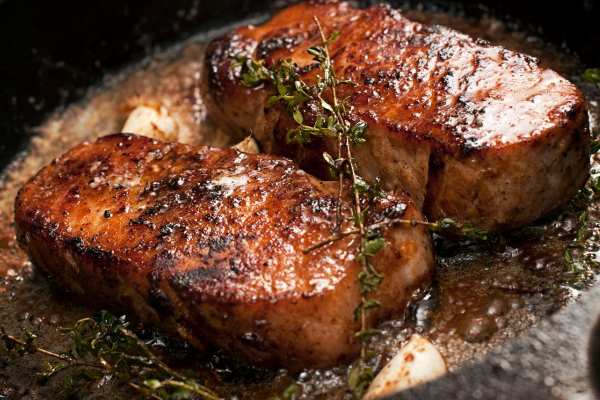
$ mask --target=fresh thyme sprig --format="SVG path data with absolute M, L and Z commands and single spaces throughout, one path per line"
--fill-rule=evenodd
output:
M 590 243 L 590 236 L 593 236 L 594 227 L 589 215 L 590 206 L 600 198 L 600 177 L 596 175 L 589 178 L 586 184 L 571 201 L 567 210 L 578 212 L 578 228 L 576 236 L 572 242 L 568 244 L 563 254 L 563 262 L 565 266 L 565 283 L 570 286 L 579 289 L 583 288 L 589 282 L 595 271 L 600 268 L 600 264 L 593 254 L 590 254 L 588 247 Z M 595 85 L 600 89 L 600 68 L 587 68 L 580 77 L 584 80 Z M 590 152 L 592 156 L 600 151 L 600 141 L 597 129 L 592 131 L 590 147 Z
M 586 184 L 570 202 L 565 211 L 568 215 L 576 214 L 578 227 L 574 238 L 567 245 L 563 254 L 563 263 L 565 267 L 564 282 L 567 285 L 576 289 L 581 289 L 590 283 L 591 279 L 596 271 L 600 268 L 600 264 L 595 255 L 599 249 L 596 245 L 598 224 L 590 216 L 590 212 L 594 212 L 596 208 L 595 205 L 600 198 L 600 176 L 592 176 Z
M 581 76 L 583 80 L 595 84 L 600 89 L 600 68 L 587 68 Z M 600 141 L 598 137 L 598 133 L 597 129 L 592 132 L 592 138 L 590 146 L 592 155 L 596 153 L 600 150 Z
M 339 31 L 326 36 L 319 20 L 314 18 L 321 44 L 308 48 L 308 52 L 319 67 L 320 73 L 316 76 L 314 84 L 310 85 L 301 79 L 298 66 L 290 60 L 281 60 L 268 69 L 263 60 L 256 60 L 243 56 L 237 56 L 233 66 L 239 69 L 242 84 L 252 88 L 264 84 L 270 84 L 276 91 L 267 101 L 267 108 L 281 104 L 297 125 L 286 133 L 286 141 L 304 145 L 316 137 L 337 139 L 337 153 L 335 157 L 327 152 L 323 153 L 324 160 L 339 182 L 337 215 L 336 223 L 331 236 L 304 249 L 305 254 L 349 236 L 359 236 L 359 247 L 356 258 L 362 266 L 358 276 L 361 299 L 354 313 L 355 320 L 360 322 L 360 330 L 355 334 L 361 345 L 361 357 L 350 370 L 348 382 L 356 398 L 362 398 L 374 375 L 374 370 L 369 364 L 368 339 L 378 332 L 368 325 L 368 313 L 381 305 L 371 295 L 380 285 L 384 277 L 374 266 L 372 259 L 386 244 L 381 232 L 382 227 L 400 224 L 412 226 L 422 225 L 437 233 L 451 234 L 478 240 L 487 240 L 490 236 L 485 232 L 470 226 L 459 224 L 449 218 L 432 223 L 424 221 L 401 219 L 391 219 L 368 225 L 366 223 L 366 206 L 381 194 L 377 184 L 368 184 L 358 173 L 352 149 L 367 140 L 367 125 L 364 121 L 349 118 L 349 112 L 351 107 L 346 99 L 339 97 L 339 87 L 343 85 L 354 85 L 353 81 L 338 79 L 328 47 L 339 37 Z M 351 218 L 353 229 L 341 231 L 343 219 L 341 206 L 345 188 L 349 190 L 352 201 Z M 314 121 L 309 125 L 302 111 L 306 103 L 311 103 Z
M 39 376 L 48 380 L 60 372 L 70 368 L 76 368 L 95 371 L 95 374 L 89 374 L 90 378 L 98 379 L 105 375 L 109 375 L 133 389 L 145 397 L 158 400 L 185 399 L 200 398 L 208 400 L 218 400 L 219 396 L 196 380 L 174 370 L 166 364 L 134 333 L 128 328 L 129 324 L 124 316 L 117 317 L 107 312 L 101 312 L 97 318 L 85 318 L 80 320 L 71 328 L 63 329 L 63 333 L 71 339 L 72 347 L 69 351 L 62 353 L 54 352 L 35 345 L 36 336 L 29 332 L 22 338 L 7 334 L 4 329 L 0 329 L 0 338 L 7 350 L 15 352 L 20 355 L 38 353 L 55 360 L 55 363 L 48 363 L 48 369 Z
M 317 243 L 305 250 L 308 252 L 350 235 L 359 235 L 359 247 L 356 258 L 361 263 L 361 270 L 358 275 L 361 299 L 355 313 L 356 320 L 360 322 L 360 330 L 355 334 L 361 345 L 361 354 L 360 361 L 350 374 L 357 379 L 350 379 L 350 385 L 357 398 L 362 397 L 373 375 L 373 370 L 367 366 L 368 350 L 366 340 L 376 332 L 368 324 L 368 312 L 379 307 L 379 302 L 369 297 L 380 285 L 383 277 L 376 269 L 371 260 L 384 246 L 385 241 L 378 228 L 365 226 L 366 207 L 378 193 L 358 174 L 352 151 L 352 147 L 365 142 L 367 125 L 363 120 L 351 121 L 348 115 L 349 105 L 346 99 L 340 99 L 338 89 L 342 85 L 354 85 L 351 81 L 338 79 L 328 47 L 339 37 L 339 31 L 326 36 L 319 20 L 314 18 L 320 39 L 320 44 L 309 48 L 308 52 L 313 58 L 320 70 L 313 85 L 309 85 L 300 78 L 297 65 L 288 60 L 281 61 L 271 69 L 267 68 L 262 60 L 257 61 L 243 57 L 238 57 L 235 65 L 240 67 L 241 81 L 244 85 L 255 86 L 265 83 L 271 84 L 277 92 L 266 101 L 268 107 L 281 103 L 297 125 L 288 131 L 286 137 L 287 141 L 302 144 L 308 143 L 315 137 L 335 138 L 337 142 L 337 153 L 335 157 L 325 151 L 323 158 L 337 177 L 339 182 L 337 219 L 332 237 L 321 243 Z M 351 217 L 354 227 L 352 231 L 340 232 L 343 219 L 341 207 L 345 186 L 349 189 L 352 200 Z M 307 102 L 311 102 L 318 109 L 312 125 L 307 123 L 301 109 Z M 360 381 L 361 385 L 352 385 L 354 381 Z
M 489 241 L 492 237 L 491 233 L 468 224 L 461 224 L 449 218 L 445 218 L 435 222 L 431 222 L 420 220 L 395 218 L 368 225 L 367 230 L 374 230 L 390 226 L 401 225 L 414 227 L 419 226 L 425 226 L 432 232 L 439 233 L 448 236 L 453 236 L 476 241 Z M 361 234 L 359 229 L 351 229 L 341 232 L 335 233 L 329 237 L 323 240 L 313 244 L 302 251 L 305 253 L 309 253 L 314 250 L 328 245 L 344 238 L 348 236 Z
M 582 77 L 586 81 L 600 85 L 600 68 L 588 68 L 583 72 Z

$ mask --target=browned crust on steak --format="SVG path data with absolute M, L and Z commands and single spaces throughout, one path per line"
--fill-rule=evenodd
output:
M 255 362 L 293 367 L 330 365 L 356 355 L 357 346 L 353 336 L 358 326 L 351 316 L 360 299 L 356 278 L 361 266 L 354 258 L 358 243 L 352 236 L 305 255 L 302 249 L 329 236 L 334 226 L 338 200 L 335 185 L 320 182 L 296 167 L 291 161 L 273 156 L 244 154 L 236 150 L 169 144 L 131 135 L 113 135 L 74 148 L 42 170 L 20 190 L 15 205 L 17 234 L 21 244 L 41 270 L 88 303 L 128 311 L 145 321 L 175 330 L 198 346 L 217 345 Z M 380 311 L 374 314 L 372 322 L 403 312 L 412 291 L 428 280 L 434 262 L 427 232 L 423 228 L 394 227 L 383 231 L 387 245 L 374 261 L 377 268 L 387 277 L 375 296 L 384 304 Z M 386 196 L 370 204 L 367 223 L 393 217 L 422 218 L 408 199 L 399 196 Z M 351 222 L 345 222 L 343 229 L 351 228 Z
M 330 46 L 337 77 L 354 80 L 356 87 L 342 86 L 340 97 L 349 96 L 351 106 L 350 119 L 364 119 L 369 126 L 367 143 L 357 148 L 357 160 L 362 173 L 368 178 L 381 176 L 388 189 L 408 191 L 419 208 L 423 204 L 429 218 L 451 217 L 492 230 L 514 228 L 530 222 L 565 203 L 586 182 L 589 166 L 589 136 L 585 101 L 581 92 L 572 84 L 554 72 L 540 67 L 536 59 L 476 40 L 445 27 L 424 25 L 409 20 L 385 4 L 359 10 L 344 2 L 308 2 L 286 8 L 262 26 L 242 27 L 212 42 L 207 51 L 206 89 L 213 113 L 230 126 L 255 133 L 265 150 L 293 158 L 309 171 L 319 174 L 318 159 L 323 150 L 335 148 L 335 141 L 318 141 L 305 148 L 285 143 L 285 132 L 294 122 L 281 108 L 265 108 L 265 100 L 272 90 L 268 85 L 252 88 L 243 87 L 232 64 L 233 56 L 245 55 L 263 59 L 271 66 L 283 59 L 291 59 L 302 68 L 302 80 L 313 82 L 318 70 L 306 50 L 320 41 L 313 18 L 318 17 L 326 32 L 341 31 L 341 37 Z M 467 175 L 455 175 L 459 169 Z

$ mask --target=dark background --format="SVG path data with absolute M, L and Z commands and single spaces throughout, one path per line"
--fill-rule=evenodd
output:
M 28 127 L 36 126 L 46 114 L 59 106 L 81 97 L 86 87 L 96 82 L 105 74 L 141 57 L 155 46 L 168 44 L 202 30 L 238 20 L 263 10 L 281 5 L 273 1 L 257 0 L 221 0 L 217 1 L 195 0 L 149 0 L 143 1 L 106 0 L 94 2 L 69 0 L 63 1 L 0 0 L 0 167 L 6 164 L 19 150 L 23 149 L 31 132 Z M 512 16 L 522 21 L 532 29 L 543 27 L 543 35 L 556 42 L 567 42 L 569 47 L 581 54 L 588 65 L 600 65 L 600 1 L 576 0 L 568 2 L 550 2 L 519 0 L 498 1 L 462 1 L 469 14 L 478 15 L 488 8 L 497 16 Z M 451 7 L 453 2 L 427 2 L 429 7 Z

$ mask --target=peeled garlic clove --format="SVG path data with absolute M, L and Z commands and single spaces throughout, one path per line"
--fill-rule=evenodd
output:
M 424 338 L 418 335 L 413 335 L 409 340 L 384 368 L 380 371 L 371 384 L 363 400 L 371 400 L 404 390 L 427 382 L 435 379 L 443 375 L 448 371 L 444 360 L 441 355 L 431 342 Z
M 259 147 L 256 141 L 252 136 L 247 136 L 244 140 L 231 147 L 233 148 L 246 153 L 253 154 L 258 154 L 259 152 Z
M 122 129 L 123 133 L 132 133 L 148 137 L 159 140 L 170 141 L 176 141 L 180 140 L 179 135 L 179 126 L 176 120 L 170 115 L 165 107 L 154 107 L 142 105 L 135 108 L 129 115 Z

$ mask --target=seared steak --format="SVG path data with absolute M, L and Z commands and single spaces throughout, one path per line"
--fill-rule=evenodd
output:
M 355 257 L 359 239 L 353 235 L 305 254 L 302 249 L 329 237 L 336 222 L 337 185 L 313 178 L 287 159 L 266 155 L 246 154 L 236 150 L 163 143 L 139 136 L 118 134 L 79 145 L 43 169 L 22 188 L 16 199 L 16 228 L 21 245 L 45 274 L 88 304 L 130 312 L 141 320 L 177 332 L 196 346 L 216 345 L 260 363 L 294 367 L 331 365 L 355 355 L 358 348 L 354 335 L 358 328 L 352 314 L 360 299 L 357 275 L 361 268 Z M 383 306 L 372 314 L 372 324 L 390 315 L 401 315 L 413 290 L 428 281 L 434 262 L 428 233 L 421 227 L 395 226 L 382 229 L 387 244 L 373 262 L 386 278 L 374 295 Z M 397 218 L 422 218 L 408 198 L 386 194 L 370 203 L 367 224 Z M 343 198 L 342 207 L 346 213 L 351 202 Z M 341 229 L 351 229 L 352 222 L 345 221 Z
M 269 84 L 250 89 L 242 85 L 232 58 L 242 55 L 265 60 L 268 67 L 288 58 L 298 65 L 301 78 L 311 84 L 320 70 L 306 49 L 321 42 L 313 17 L 317 17 L 327 33 L 341 31 L 341 37 L 330 46 L 335 70 L 339 79 L 352 79 L 357 87 L 343 86 L 341 96 L 349 96 L 351 118 L 368 123 L 368 141 L 354 149 L 361 173 L 367 178 L 381 177 L 387 189 L 406 190 L 431 220 L 449 216 L 491 230 L 513 228 L 529 223 L 565 203 L 587 180 L 589 159 L 589 138 L 585 100 L 576 87 L 553 71 L 540 67 L 536 59 L 476 40 L 445 27 L 425 25 L 408 20 L 398 11 L 382 4 L 359 10 L 343 2 L 301 3 L 285 9 L 263 25 L 242 27 L 212 42 L 208 49 L 206 87 L 213 112 L 233 128 L 253 132 L 266 151 L 291 157 L 306 169 L 317 173 L 322 150 L 335 151 L 335 140 L 321 140 L 302 147 L 285 143 L 285 133 L 294 122 L 281 107 L 265 108 L 266 100 L 274 90 Z M 304 110 L 310 120 L 310 103 Z

